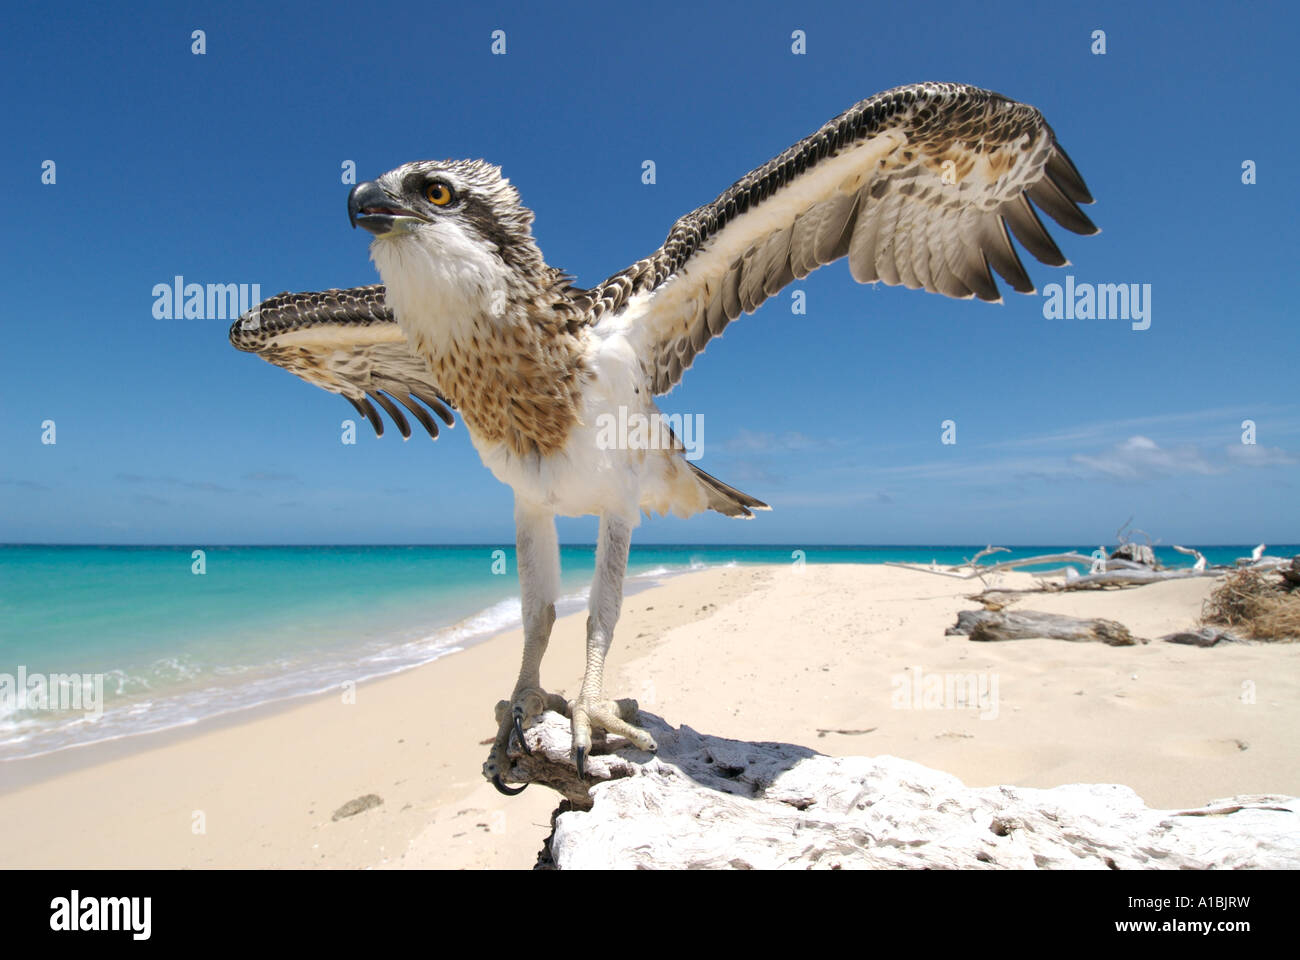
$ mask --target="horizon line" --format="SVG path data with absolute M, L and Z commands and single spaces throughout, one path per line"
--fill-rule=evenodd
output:
M 245 548 L 403 547 L 439 548 L 452 547 L 483 547 L 499 549 L 503 545 L 501 541 L 462 542 L 419 542 L 249 543 L 209 543 L 199 546 L 197 541 L 181 543 L 38 542 L 16 542 L 0 542 L 0 547 L 64 547 L 182 549 Z M 1001 546 L 1013 549 L 1035 547 L 1059 547 L 1071 542 L 1088 543 L 1092 541 L 1062 541 L 1051 542 L 982 544 L 975 542 L 934 543 L 930 542 L 900 543 L 809 543 L 805 541 L 754 543 L 726 542 L 650 542 L 632 543 L 631 549 L 655 547 L 733 548 L 874 548 L 955 548 Z M 1207 548 L 1255 546 L 1247 541 L 1212 543 L 1187 540 Z M 560 547 L 596 547 L 595 541 L 559 542 Z M 1281 541 L 1271 545 L 1265 540 L 1267 546 L 1300 546 L 1300 542 Z M 1174 543 L 1150 543 L 1153 548 L 1165 547 L 1172 550 Z M 514 542 L 506 542 L 506 546 L 514 547 Z

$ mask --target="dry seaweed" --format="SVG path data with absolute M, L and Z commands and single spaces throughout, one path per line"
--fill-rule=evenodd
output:
M 1283 641 L 1295 641 L 1300 638 L 1300 592 L 1277 572 L 1243 569 L 1230 574 L 1203 604 L 1202 621 L 1208 624 L 1219 624 L 1231 627 L 1238 633 L 1253 639 Z

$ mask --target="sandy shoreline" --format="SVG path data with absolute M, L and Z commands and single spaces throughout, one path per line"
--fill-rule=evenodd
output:
M 1134 788 L 1150 805 L 1178 808 L 1238 793 L 1300 793 L 1300 763 L 1291 741 L 1300 724 L 1300 644 L 1192 648 L 1158 643 L 1126 649 L 1037 639 L 985 645 L 942 633 L 970 603 L 971 584 L 881 565 L 829 565 L 805 567 L 731 567 L 686 574 L 628 598 L 607 671 L 606 693 L 633 697 L 666 720 L 720 736 L 801 743 L 828 754 L 894 754 L 952 773 L 972 785 L 1003 783 L 1045 787 L 1074 782 L 1118 782 Z M 329 693 L 184 729 L 9 764 L 17 778 L 43 776 L 0 795 L 0 866 L 531 867 L 548 827 L 556 795 L 534 787 L 514 799 L 497 795 L 479 773 L 494 727 L 491 708 L 514 684 L 522 638 L 516 629 L 427 665 L 358 685 L 354 704 Z M 1139 636 L 1152 637 L 1191 625 L 1214 581 L 1175 581 L 1130 591 L 1043 596 L 1021 603 L 1031 609 L 1120 620 Z M 997 683 L 997 711 L 898 708 L 899 689 L 920 675 L 972 674 Z M 542 671 L 547 688 L 572 694 L 580 681 L 585 614 L 559 620 Z M 383 805 L 335 823 L 330 816 L 343 803 L 368 793 L 380 795 Z M 1029 583 L 1025 574 L 1011 574 L 1003 585 Z

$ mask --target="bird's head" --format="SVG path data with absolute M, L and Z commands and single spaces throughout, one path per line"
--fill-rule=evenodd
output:
M 347 198 L 350 222 L 375 234 L 370 253 L 388 289 L 388 300 L 402 326 L 436 324 L 441 316 L 451 321 L 481 314 L 500 315 L 508 303 L 524 297 L 545 274 L 545 263 L 531 235 L 532 212 L 521 204 L 517 190 L 501 174 L 500 168 L 479 160 L 455 161 L 411 162 L 354 187 Z

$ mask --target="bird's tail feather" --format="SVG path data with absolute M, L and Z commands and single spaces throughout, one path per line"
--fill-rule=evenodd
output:
M 685 461 L 690 468 L 706 495 L 709 509 L 731 517 L 753 518 L 752 510 L 771 510 L 769 505 L 726 484 L 699 468 L 689 461 Z

